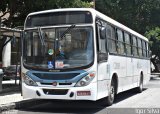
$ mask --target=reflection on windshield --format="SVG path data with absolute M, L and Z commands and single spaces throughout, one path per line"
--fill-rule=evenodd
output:
M 44 46 L 41 40 L 42 40 L 37 29 L 35 30 L 31 30 L 25 31 L 24 47 L 23 52 L 23 60 L 26 66 L 37 68 L 57 69 L 61 69 L 74 68 L 79 67 L 86 66 L 92 63 L 93 59 L 93 43 L 92 28 L 90 27 L 75 27 L 69 31 L 65 33 L 65 35 L 62 34 L 68 29 L 66 28 L 57 28 L 45 29 L 41 29 L 41 34 L 43 38 L 44 42 Z M 61 37 L 63 35 L 62 39 Z

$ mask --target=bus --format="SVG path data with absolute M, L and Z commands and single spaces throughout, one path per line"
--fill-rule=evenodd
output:
M 142 92 L 144 83 L 145 84 L 149 81 L 150 73 L 150 63 L 148 43 L 148 39 L 127 27 L 97 11 L 91 8 L 67 8 L 63 9 L 56 9 L 30 13 L 25 20 L 22 44 L 22 60 L 21 64 L 22 78 L 22 92 L 23 98 L 42 99 L 50 99 L 73 100 L 85 100 L 96 101 L 103 98 L 102 102 L 108 105 L 112 105 L 116 94 L 134 88 L 136 88 L 138 92 Z

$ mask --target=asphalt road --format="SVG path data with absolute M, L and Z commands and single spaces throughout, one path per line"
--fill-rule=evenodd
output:
M 100 104 L 100 101 L 95 102 L 87 101 L 67 101 L 49 100 L 45 100 L 40 103 L 38 102 L 33 104 L 33 107 L 31 103 L 30 107 L 25 107 L 20 109 L 7 111 L 8 112 L 3 112 L 3 114 L 49 114 L 53 113 L 60 114 L 58 113 L 68 114 L 77 113 L 81 114 L 85 113 L 90 114 L 96 113 L 97 114 L 160 114 L 160 98 L 159 100 L 160 94 L 160 78 L 154 78 L 145 86 L 144 87 L 144 91 L 141 93 L 136 93 L 134 89 L 118 94 L 115 102 L 112 106 L 108 107 L 104 106 Z

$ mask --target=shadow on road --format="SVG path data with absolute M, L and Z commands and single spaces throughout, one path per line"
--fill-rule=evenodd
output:
M 106 109 L 107 107 L 103 105 L 101 105 L 101 100 L 95 102 L 91 101 L 72 101 L 56 100 L 41 100 L 41 102 L 40 103 L 37 99 L 37 104 L 35 100 L 34 103 L 30 103 L 30 105 L 29 106 L 25 106 L 24 108 L 24 105 L 22 109 L 21 105 L 18 109 L 18 110 L 23 111 L 31 112 L 35 112 L 52 113 L 96 113 L 102 110 Z M 115 102 L 116 103 L 120 102 L 121 101 L 129 98 L 137 94 L 139 94 L 135 92 L 135 89 L 133 89 L 125 92 L 123 92 L 117 95 Z M 145 88 L 144 91 L 146 90 Z
M 105 108 L 105 107 L 97 105 L 97 103 L 96 102 L 88 101 L 73 101 L 51 100 L 42 100 L 42 102 L 36 105 L 32 106 L 30 104 L 30 107 L 24 107 L 17 110 L 23 111 L 30 112 L 52 113 L 81 113 L 79 114 L 86 113 L 92 113 L 90 114 L 98 112 L 103 109 Z
M 117 103 L 129 98 L 135 95 L 139 94 L 141 93 L 137 93 L 136 89 L 133 89 L 120 93 L 116 96 L 115 103 Z M 146 89 L 147 91 L 147 88 L 143 88 L 143 93 Z

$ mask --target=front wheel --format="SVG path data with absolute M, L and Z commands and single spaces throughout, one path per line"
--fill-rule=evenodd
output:
M 111 83 L 110 88 L 108 93 L 108 97 L 104 98 L 102 102 L 103 102 L 103 105 L 111 106 L 113 103 L 115 98 L 116 92 L 116 88 L 114 80 L 112 80 Z

